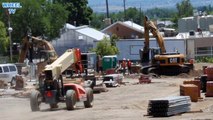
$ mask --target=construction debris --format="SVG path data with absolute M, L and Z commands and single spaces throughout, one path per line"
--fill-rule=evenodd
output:
M 24 81 L 22 77 L 23 76 L 16 76 L 16 79 L 15 90 L 20 90 L 24 88 Z
M 115 87 L 120 86 L 121 83 L 122 85 L 124 76 L 121 74 L 108 74 L 110 75 L 105 75 L 103 78 L 103 82 L 106 86 L 107 87 Z
M 4 89 L 6 84 L 5 83 L 3 80 L 0 80 L 0 89 Z
M 147 83 L 151 83 L 151 79 L 149 75 L 146 75 L 142 74 L 139 79 L 139 84 Z
M 190 110 L 191 101 L 189 96 L 172 96 L 174 97 L 170 97 L 155 99 L 149 100 L 148 110 L 148 114 L 149 116 L 158 117 L 165 117 L 174 115 L 186 112 L 189 112 Z

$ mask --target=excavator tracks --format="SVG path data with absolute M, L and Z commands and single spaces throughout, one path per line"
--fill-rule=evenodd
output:
M 182 73 L 188 73 L 190 72 L 190 68 L 187 66 L 158 66 L 160 67 L 152 66 L 148 66 L 150 67 L 146 67 L 142 68 L 141 72 L 144 74 L 148 74 L 153 73 L 159 75 L 164 75 L 173 76 L 178 75 Z

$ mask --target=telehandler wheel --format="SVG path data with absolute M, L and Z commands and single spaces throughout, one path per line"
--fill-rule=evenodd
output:
M 66 95 L 66 104 L 67 110 L 74 110 L 76 106 L 75 105 L 77 100 L 75 91 L 73 90 L 67 90 Z
M 39 111 L 40 109 L 40 107 L 39 107 L 42 101 L 42 97 L 39 91 L 32 91 L 31 94 L 30 99 L 30 103 L 31 109 L 34 113 L 34 111 Z
M 87 99 L 88 100 L 84 101 L 84 104 L 85 108 L 91 108 L 93 105 L 93 90 L 90 88 L 85 88 Z

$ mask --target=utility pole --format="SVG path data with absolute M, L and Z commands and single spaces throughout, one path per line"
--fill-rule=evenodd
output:
M 140 17 L 139 15 L 140 19 L 139 17 L 140 23 L 141 25 L 142 23 L 142 15 L 141 4 L 140 5 Z
M 8 16 L 8 30 L 9 34 L 10 46 L 10 57 L 11 63 L 13 61 L 12 46 L 13 46 L 12 42 L 11 33 L 13 30 L 13 28 L 11 26 L 10 14 L 15 14 L 16 10 L 16 9 L 21 8 L 22 8 L 22 7 L 19 2 L 2 2 L 1 7 L 6 9 L 6 13 Z
M 109 17 L 109 11 L 108 4 L 108 0 L 106 0 L 106 15 L 108 19 Z
M 126 20 L 126 0 L 123 0 L 124 8 L 124 20 Z
M 13 30 L 11 26 L 10 19 L 10 14 L 8 14 L 8 30 L 9 34 L 10 48 L 10 61 L 12 62 L 13 61 L 13 57 L 11 56 L 13 56 L 12 51 L 12 42 L 11 33 Z
M 106 0 L 106 17 L 104 21 L 106 26 L 107 26 L 111 24 L 111 20 L 109 16 L 109 9 L 108 4 L 108 0 Z

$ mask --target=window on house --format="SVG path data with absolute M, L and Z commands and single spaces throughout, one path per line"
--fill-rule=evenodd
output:
M 212 47 L 198 47 L 196 53 L 199 54 L 212 54 Z

